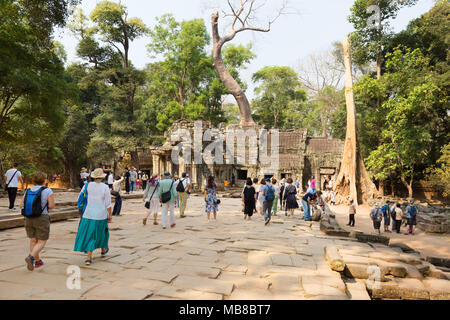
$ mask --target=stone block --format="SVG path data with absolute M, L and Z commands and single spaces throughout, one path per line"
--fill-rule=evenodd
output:
M 179 276 L 173 283 L 174 286 L 179 288 L 186 289 L 186 290 L 190 289 L 202 292 L 206 292 L 225 295 L 230 295 L 233 289 L 233 283 L 225 281 L 213 279 L 207 279 L 199 277 Z
M 427 279 L 422 281 L 425 287 L 429 292 L 430 296 L 430 300 L 450 300 L 450 281 L 448 280 L 436 279 Z
M 196 291 L 197 290 L 179 288 L 172 286 L 166 286 L 156 291 L 155 295 L 159 297 L 164 297 L 164 301 L 168 298 L 172 299 L 193 300 L 223 300 L 223 295 L 213 293 Z
M 278 292 L 286 291 L 289 292 L 297 292 L 301 290 L 300 281 L 300 277 L 296 275 L 280 274 L 274 274 L 267 278 L 271 285 L 270 288 Z
M 364 283 L 360 282 L 348 282 L 346 283 L 347 291 L 348 295 L 351 300 L 371 300 L 371 299 L 367 291 L 366 286 Z
M 83 298 L 91 300 L 142 300 L 151 295 L 153 295 L 151 291 L 139 289 L 128 287 L 124 287 L 108 285 L 103 285 L 103 284 L 94 288 L 83 295 Z
M 272 261 L 270 255 L 263 251 L 253 251 L 248 253 L 248 265 L 258 265 L 265 266 L 272 265 Z
M 325 257 L 331 269 L 335 271 L 343 271 L 345 267 L 345 264 L 343 259 L 341 255 L 340 255 L 336 246 L 325 246 L 324 250 L 325 254 Z
M 270 254 L 270 256 L 273 265 L 282 266 L 293 266 L 292 261 L 289 255 L 285 254 Z

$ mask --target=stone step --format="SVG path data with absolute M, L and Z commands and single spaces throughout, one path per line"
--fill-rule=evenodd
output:
M 50 212 L 50 216 L 51 222 L 53 222 L 70 219 L 75 218 L 80 218 L 77 208 L 73 208 L 66 210 L 59 210 Z M 0 220 L 0 230 L 22 227 L 24 226 L 24 218 L 21 214 L 4 218 Z

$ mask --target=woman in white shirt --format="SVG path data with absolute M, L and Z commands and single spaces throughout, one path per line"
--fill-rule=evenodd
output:
M 87 188 L 87 205 L 79 225 L 74 247 L 74 251 L 87 253 L 87 260 L 84 262 L 89 266 L 92 262 L 92 255 L 94 250 L 100 248 L 102 249 L 101 255 L 104 256 L 109 250 L 108 244 L 109 238 L 109 230 L 108 223 L 110 223 L 112 218 L 112 208 L 110 191 L 108 186 L 102 182 L 106 175 L 101 168 L 93 170 L 91 176 L 95 181 L 85 185 L 82 191 Z

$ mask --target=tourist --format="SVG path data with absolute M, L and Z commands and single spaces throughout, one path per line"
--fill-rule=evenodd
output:
M 272 211 L 273 211 L 273 215 L 276 216 L 278 205 L 278 200 L 280 196 L 280 188 L 278 184 L 277 185 L 277 180 L 274 178 L 272 178 L 272 185 L 275 191 L 275 198 L 273 202 Z
M 314 176 L 311 177 L 311 182 L 310 186 L 312 190 L 313 194 L 316 190 L 316 182 L 314 178 Z
M 136 180 L 136 190 L 141 190 L 141 186 L 142 184 L 140 176 L 138 174 L 138 176 Z
M 315 200 L 317 196 L 316 193 L 311 192 L 307 192 L 302 198 L 302 205 L 304 213 L 304 220 L 307 221 L 312 221 L 311 212 L 311 207 L 314 203 L 314 199 Z
M 179 178 L 177 174 L 175 174 L 172 180 L 173 180 L 175 184 L 175 188 L 178 184 Z M 180 201 L 178 191 L 177 193 L 177 200 L 175 204 L 175 208 L 179 208 L 179 205 Z
M 15 206 L 15 202 L 17 194 L 18 186 L 18 182 L 20 181 L 22 189 L 24 189 L 24 185 L 21 172 L 18 170 L 19 164 L 16 162 L 13 163 L 13 168 L 9 169 L 5 174 L 4 178 L 5 186 L 5 190 L 7 191 L 9 200 L 9 209 L 10 211 L 14 211 L 16 210 Z
M 390 208 L 390 214 L 392 221 L 392 231 L 395 231 L 396 229 L 396 213 L 395 209 L 396 207 L 396 203 L 394 202 L 392 202 L 392 206 Z
M 259 197 L 259 193 L 260 185 L 258 183 L 258 178 L 254 178 L 253 180 L 253 184 L 255 189 L 256 195 L 256 196 L 257 201 Z M 255 207 L 254 213 L 257 213 L 257 209 L 256 206 L 257 208 L 256 204 Z
M 86 168 L 83 167 L 81 170 L 80 175 L 80 188 L 82 189 L 86 183 L 87 182 L 88 182 L 89 173 L 88 173 Z
M 260 182 L 258 190 L 258 200 L 259 212 L 261 216 L 263 216 L 264 198 L 263 193 L 262 195 L 262 190 L 266 184 L 266 180 L 263 178 Z
M 113 187 L 114 181 L 114 177 L 112 172 L 111 171 L 108 174 L 108 176 L 107 180 L 109 188 L 112 189 Z
M 132 167 L 130 173 L 130 193 L 132 193 L 134 192 L 136 188 L 136 184 L 137 174 L 135 167 Z
M 256 203 L 256 192 L 252 182 L 251 178 L 247 178 L 246 184 L 243 190 L 242 195 L 242 202 L 244 215 L 244 219 L 252 220 L 251 219 L 251 218 L 254 212 Z
M 121 209 L 122 205 L 122 200 L 120 192 L 121 190 L 121 185 L 124 180 L 124 177 L 121 177 L 117 176 L 116 179 L 113 184 L 113 188 L 111 192 L 112 195 L 115 196 L 115 202 L 112 214 L 114 216 L 120 216 Z
M 224 191 L 227 192 L 228 186 L 228 181 L 226 178 L 224 181 Z
M 381 210 L 379 207 L 379 203 L 375 203 L 375 204 L 374 208 L 370 211 L 370 217 L 373 222 L 374 229 L 380 234 L 381 221 L 383 217 Z
M 188 173 L 184 172 L 182 174 L 182 178 L 178 180 L 176 184 L 176 189 L 178 194 L 180 213 L 180 218 L 184 218 L 185 216 L 184 212 L 185 212 L 187 201 L 187 193 L 190 192 L 191 185 L 188 182 L 187 178 L 187 174 Z
M 210 215 L 212 211 L 214 215 L 214 220 L 216 220 L 217 210 L 218 212 L 218 207 L 216 191 L 216 185 L 214 182 L 214 177 L 210 176 L 209 176 L 207 180 L 207 182 L 205 186 L 205 193 L 204 193 L 206 205 L 206 210 L 208 221 L 210 221 Z
M 158 198 L 159 192 L 159 179 L 157 179 L 158 175 L 154 175 L 149 181 L 144 192 L 143 200 L 145 203 L 147 214 L 143 221 L 143 225 L 146 225 L 148 217 L 153 213 L 154 219 L 153 225 L 158 225 L 157 218 L 160 205 L 159 196 Z
M 125 167 L 125 175 L 124 173 L 125 181 L 125 188 L 126 194 L 129 194 L 130 192 L 130 177 L 131 175 L 129 170 L 128 167 Z
M 326 192 L 328 191 L 328 181 L 326 177 L 325 177 L 323 185 L 323 191 Z
M 299 208 L 296 195 L 297 195 L 297 190 L 295 186 L 294 184 L 293 186 L 293 179 L 288 177 L 287 181 L 288 185 L 285 187 L 284 194 L 284 198 L 286 205 L 286 211 L 289 212 L 289 216 L 293 216 L 294 214 L 294 210 L 298 208 Z
M 281 182 L 280 190 L 279 194 L 280 206 L 280 210 L 286 209 L 285 208 L 284 194 L 285 186 L 285 179 L 282 179 Z M 287 211 L 286 214 L 287 216 Z
M 313 220 L 316 221 L 320 221 L 321 217 L 325 214 L 325 202 L 322 197 L 322 193 L 321 191 L 317 191 L 315 192 L 316 198 L 316 202 L 317 204 L 315 208 L 316 208 L 319 213 L 320 214 L 314 214 L 313 216 Z
M 55 205 L 53 191 L 45 186 L 46 175 L 41 172 L 36 172 L 32 179 L 34 186 L 26 190 L 21 205 L 23 209 L 25 228 L 27 236 L 30 240 L 30 252 L 28 256 L 25 260 L 27 264 L 27 268 L 31 271 L 42 266 L 43 262 L 39 255 L 49 238 L 50 224 L 49 210 L 54 209 Z M 40 215 L 33 217 L 26 217 L 32 213 L 33 213 L 33 199 L 40 196 L 40 209 L 38 213 Z
M 159 184 L 158 196 L 161 204 L 162 204 L 162 225 L 163 229 L 167 229 L 167 219 L 170 210 L 170 227 L 172 228 L 176 227 L 174 210 L 177 200 L 177 194 L 173 179 L 171 179 L 171 174 L 166 171 L 163 175 L 163 180 Z M 167 199 L 164 199 L 164 194 L 167 195 Z
M 265 225 L 266 225 L 270 222 L 271 218 L 271 212 L 272 208 L 275 198 L 275 190 L 271 183 L 271 179 L 269 178 L 268 178 L 265 180 L 266 184 L 262 187 L 263 188 L 259 191 L 263 198 L 263 212 L 265 221 Z
M 399 203 L 397 203 L 395 209 L 395 228 L 397 233 L 400 233 L 402 221 L 403 219 L 403 212 L 401 208 L 401 204 Z
M 108 253 L 109 249 L 108 243 L 109 241 L 109 229 L 108 225 L 112 220 L 112 212 L 111 195 L 108 186 L 100 182 L 106 177 L 101 168 L 96 168 L 91 174 L 91 178 L 95 180 L 85 186 L 88 195 L 87 204 L 79 225 L 74 247 L 74 251 L 87 253 L 86 265 L 90 265 L 93 261 L 93 251 L 97 249 L 101 248 L 101 255 L 104 256 Z
M 142 176 L 142 186 L 143 190 L 146 190 L 148 179 L 149 181 L 149 178 L 146 172 L 144 172 Z
M 334 177 L 332 180 L 331 176 L 328 176 L 328 189 L 330 193 L 330 197 L 331 199 L 330 201 L 331 205 L 335 206 L 335 192 L 333 191 L 334 179 Z
M 384 232 L 386 232 L 391 233 L 390 229 L 389 231 L 390 221 L 390 212 L 389 201 L 386 201 L 384 205 L 382 206 L 381 210 L 383 215 L 384 223 Z
M 296 179 L 295 185 L 297 189 L 299 189 L 300 183 L 298 179 L 298 176 Z
M 355 223 L 356 206 L 355 205 L 353 199 L 350 198 L 349 201 L 349 223 L 346 225 L 353 227 L 354 227 Z
M 414 200 L 410 200 L 410 202 L 408 206 L 406 208 L 407 218 L 407 222 L 409 227 L 408 234 L 412 235 L 413 233 L 414 225 L 417 225 L 416 218 L 418 210 L 414 204 Z

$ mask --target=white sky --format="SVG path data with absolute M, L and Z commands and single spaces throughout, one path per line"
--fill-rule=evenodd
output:
M 267 65 L 290 66 L 294 68 L 299 62 L 310 54 L 327 50 L 333 41 L 342 41 L 348 33 L 353 31 L 352 25 L 348 23 L 347 18 L 354 0 L 290 0 L 290 7 L 296 10 L 299 14 L 286 15 L 279 18 L 274 24 L 271 31 L 266 34 L 246 31 L 237 35 L 232 43 L 236 44 L 253 42 L 253 51 L 257 56 L 252 62 L 248 69 L 243 71 L 242 77 L 249 85 L 247 92 L 249 99 L 253 97 L 253 86 L 250 80 L 253 73 Z M 120 2 L 128 7 L 129 17 L 140 17 L 146 25 L 151 28 L 155 25 L 155 18 L 167 13 L 173 14 L 177 20 L 188 20 L 196 18 L 203 18 L 207 28 L 211 34 L 210 16 L 213 11 L 210 4 L 223 5 L 227 4 L 225 0 L 167 0 L 163 1 L 155 0 L 124 0 Z M 414 7 L 402 9 L 396 20 L 392 21 L 392 26 L 395 31 L 399 31 L 405 28 L 410 20 L 419 16 L 428 11 L 434 5 L 434 0 L 420 0 Z M 150 60 L 146 47 L 150 40 L 147 36 L 131 43 L 130 58 L 135 67 L 143 68 Z M 75 55 L 76 48 L 78 41 L 67 29 L 58 31 L 55 39 L 63 44 L 67 52 L 69 64 L 78 60 Z M 261 22 L 264 26 L 265 17 L 271 14 L 271 8 L 276 8 L 283 0 L 268 0 L 267 8 L 261 12 Z M 100 0 L 83 0 L 81 6 L 85 14 L 89 15 Z

